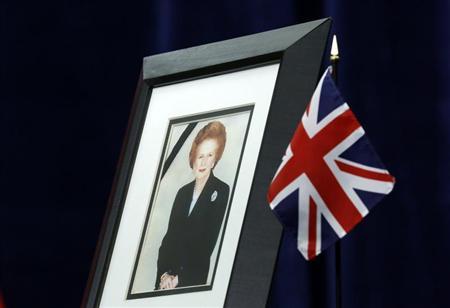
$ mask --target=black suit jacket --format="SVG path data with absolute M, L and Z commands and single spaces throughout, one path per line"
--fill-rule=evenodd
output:
M 178 287 L 198 285 L 206 284 L 210 263 L 210 257 L 217 241 L 221 226 L 228 202 L 229 194 L 229 186 L 217 178 L 211 173 L 190 215 L 189 210 L 193 195 L 195 181 L 189 183 L 181 188 L 177 193 L 172 209 L 169 221 L 167 232 L 160 247 L 157 265 L 158 267 L 155 289 L 159 289 L 160 276 L 166 272 L 172 275 L 178 275 L 179 282 Z

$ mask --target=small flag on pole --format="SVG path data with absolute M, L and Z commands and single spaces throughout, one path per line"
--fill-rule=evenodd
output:
M 286 231 L 296 237 L 298 249 L 307 260 L 311 260 L 333 243 L 347 234 L 369 211 L 378 202 L 393 189 L 395 180 L 384 167 L 370 143 L 363 129 L 348 105 L 344 102 L 327 69 L 321 79 L 289 145 L 269 188 L 268 199 L 270 205 L 284 226 Z

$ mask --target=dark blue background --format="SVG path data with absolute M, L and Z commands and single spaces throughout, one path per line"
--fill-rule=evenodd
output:
M 63 1 L 54 2 L 1 0 L 0 5 L 0 188 L 0 279 L 7 307 L 78 307 L 81 301 L 117 162 L 142 58 L 148 55 L 253 33 L 329 16 L 334 18 L 333 30 L 338 34 L 341 54 L 339 82 L 342 93 L 362 123 L 388 169 L 397 177 L 397 184 L 393 193 L 371 212 L 369 216 L 342 241 L 343 307 L 450 307 L 450 175 L 450 86 L 450 5 L 444 1 L 356 1 L 230 0 L 221 2 L 193 0 L 138 1 L 118 3 L 107 1 Z M 335 307 L 333 247 L 315 261 L 306 264 L 291 242 L 284 241 L 282 247 L 269 303 L 269 307 Z

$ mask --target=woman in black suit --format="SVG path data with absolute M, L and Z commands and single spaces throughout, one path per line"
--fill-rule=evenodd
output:
M 160 247 L 157 265 L 158 269 L 155 289 L 172 289 L 178 287 L 194 286 L 206 284 L 209 270 L 211 254 L 216 244 L 229 198 L 229 186 L 214 176 L 213 170 L 223 154 L 226 141 L 226 133 L 224 125 L 217 120 L 209 123 L 199 131 L 193 142 L 189 156 L 189 163 L 196 179 L 180 188 L 175 199 L 170 216 L 167 232 Z

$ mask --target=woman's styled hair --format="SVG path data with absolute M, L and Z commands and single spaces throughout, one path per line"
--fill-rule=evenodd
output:
M 204 141 L 208 139 L 212 139 L 217 141 L 218 147 L 216 153 L 216 157 L 215 166 L 217 162 L 221 159 L 224 149 L 226 141 L 226 133 L 225 126 L 219 121 L 212 121 L 205 126 L 199 131 L 194 140 L 189 154 L 189 163 L 191 168 L 193 167 L 193 163 L 195 158 L 198 146 Z

